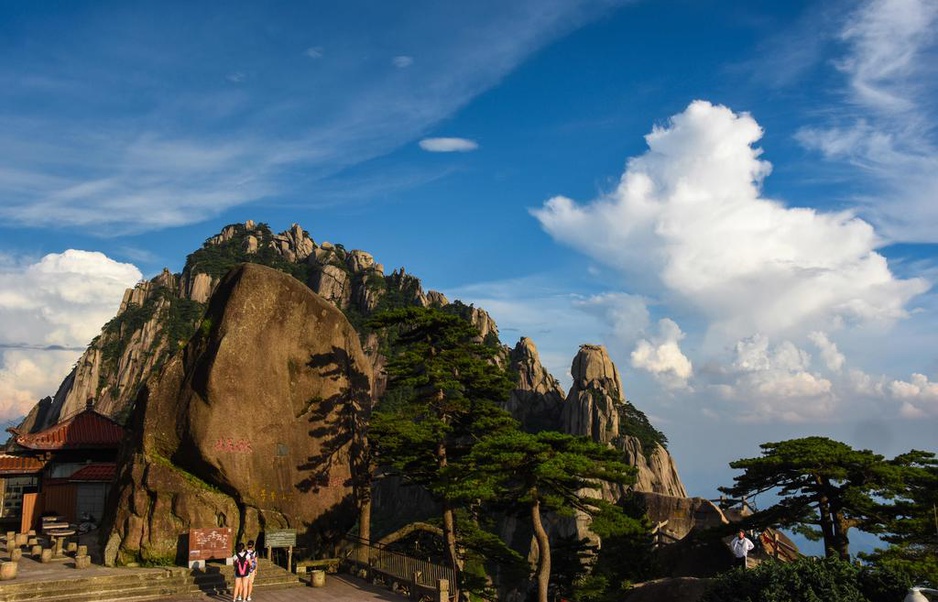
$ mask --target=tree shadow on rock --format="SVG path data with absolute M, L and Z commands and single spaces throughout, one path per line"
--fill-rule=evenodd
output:
M 367 475 L 367 446 L 365 432 L 371 408 L 370 381 L 368 375 L 358 369 L 345 348 L 333 346 L 331 352 L 311 355 L 306 367 L 316 370 L 321 377 L 337 381 L 345 380 L 348 384 L 337 393 L 328 398 L 310 400 L 308 418 L 311 427 L 309 436 L 318 439 L 320 443 L 319 453 L 309 457 L 297 467 L 298 472 L 307 475 L 295 485 L 303 493 L 318 492 L 322 487 L 341 486 L 357 487 Z M 330 482 L 330 476 L 334 467 L 344 464 L 342 450 L 348 447 L 348 457 L 352 478 L 341 483 Z

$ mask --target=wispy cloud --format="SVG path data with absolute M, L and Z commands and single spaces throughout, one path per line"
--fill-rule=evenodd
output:
M 402 69 L 409 67 L 413 65 L 414 61 L 413 57 L 405 55 L 394 56 L 391 62 L 393 66 L 397 68 Z
M 0 68 L 0 85 L 12 92 L 0 102 L 0 146 L 7 160 L 0 170 L 0 217 L 11 223 L 40 227 L 97 226 L 95 234 L 138 232 L 200 222 L 241 204 L 290 193 L 298 181 L 306 185 L 391 151 L 421 136 L 491 86 L 545 44 L 603 13 L 619 0 L 530 0 L 509 5 L 486 1 L 458 14 L 435 2 L 422 2 L 412 10 L 391 12 L 378 40 L 372 31 L 343 22 L 317 32 L 317 44 L 300 51 L 308 60 L 329 57 L 312 70 L 296 64 L 297 48 L 291 44 L 318 15 L 301 8 L 290 22 L 280 22 L 284 35 L 274 37 L 247 24 L 257 22 L 242 15 L 213 19 L 211 32 L 199 31 L 200 21 L 180 8 L 154 9 L 146 15 L 115 14 L 117 36 L 94 36 L 81 28 L 93 26 L 95 16 L 73 22 L 71 31 L 94 38 L 94 44 L 51 46 L 45 54 L 10 55 Z M 413 54 L 396 56 L 393 64 L 404 68 L 420 55 L 420 69 L 408 69 L 406 78 L 371 59 L 384 47 L 412 47 Z M 212 60 L 240 65 L 221 79 L 210 65 Z M 183 18 L 194 25 L 184 38 L 177 35 L 175 23 Z M 245 86 L 253 73 L 263 73 L 263 85 Z M 451 33 L 443 38 L 426 35 L 427 28 Z M 141 53 L 140 36 L 147 38 L 151 52 Z M 251 48 L 253 52 L 238 54 L 233 48 Z M 199 52 L 200 61 L 191 61 L 192 52 Z
M 930 0 L 867 0 L 846 17 L 839 34 L 845 52 L 834 63 L 845 78 L 844 105 L 829 113 L 834 116 L 824 125 L 802 128 L 797 137 L 807 148 L 819 151 L 830 160 L 847 162 L 861 169 L 859 174 L 866 178 L 870 192 L 857 198 L 864 211 L 886 237 L 898 241 L 937 241 L 938 237 L 931 226 L 938 217 L 938 142 L 933 124 L 938 112 L 938 105 L 934 100 L 938 87 L 938 6 Z
M 478 144 L 472 140 L 463 138 L 447 137 L 439 138 L 427 138 L 420 140 L 419 145 L 423 150 L 430 152 L 466 152 L 478 149 Z

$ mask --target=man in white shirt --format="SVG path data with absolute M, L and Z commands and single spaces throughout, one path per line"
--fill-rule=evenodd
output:
M 744 569 L 747 568 L 747 562 L 748 554 L 754 547 L 753 542 L 747 538 L 744 531 L 740 530 L 737 538 L 733 539 L 730 545 L 732 551 L 736 559 L 736 564 Z

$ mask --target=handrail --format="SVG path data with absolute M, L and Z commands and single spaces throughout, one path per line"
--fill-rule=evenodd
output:
M 366 541 L 354 536 L 346 536 L 342 542 L 348 546 L 341 554 L 346 561 L 371 573 L 380 575 L 389 579 L 392 585 L 404 586 L 409 589 L 420 590 L 427 593 L 441 594 L 440 588 L 443 582 L 448 585 L 447 596 L 451 600 L 457 597 L 455 572 L 452 568 L 411 557 L 401 553 L 392 551 L 383 545 Z

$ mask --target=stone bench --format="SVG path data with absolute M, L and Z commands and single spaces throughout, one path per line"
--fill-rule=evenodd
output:
M 313 570 L 323 570 L 329 573 L 337 573 L 340 563 L 340 558 L 327 558 L 329 559 L 307 560 L 297 561 L 295 564 L 297 574 L 303 573 L 307 573 Z

